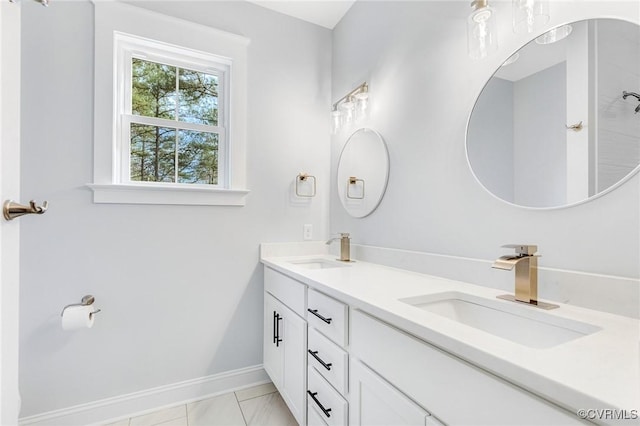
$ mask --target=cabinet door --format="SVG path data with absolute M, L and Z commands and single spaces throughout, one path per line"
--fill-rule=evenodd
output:
M 301 318 L 284 305 L 280 304 L 278 312 L 282 318 L 279 337 L 282 339 L 283 355 L 282 386 L 280 393 L 290 409 L 299 424 L 306 424 L 306 368 L 307 324 L 305 320 Z
M 393 426 L 416 425 L 426 426 L 428 413 L 391 385 L 361 363 L 352 359 L 350 373 L 350 425 L 354 426 L 395 425 Z
M 281 342 L 276 342 L 277 336 L 277 331 L 278 327 L 282 328 L 282 320 L 279 320 L 278 307 L 279 303 L 271 294 L 264 292 L 264 316 L 263 347 L 263 362 L 264 368 L 276 387 L 279 389 L 282 387 L 283 357 L 282 353 L 284 349 Z
M 282 397 L 299 424 L 306 424 L 306 364 L 307 326 L 306 321 L 297 315 L 290 309 L 271 295 L 265 291 L 264 299 L 263 362 L 265 370 L 280 393 Z

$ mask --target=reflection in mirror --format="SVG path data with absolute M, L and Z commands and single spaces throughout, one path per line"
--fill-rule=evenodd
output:
M 386 144 L 382 138 L 376 131 L 366 128 L 362 128 L 355 131 L 349 138 L 344 147 L 339 160 L 337 174 L 337 183 L 338 195 L 343 206 L 350 215 L 357 218 L 362 218 L 372 213 L 380 203 L 386 189 L 389 171 L 389 158 Z
M 477 100 L 468 124 L 467 135 L 467 156 L 474 174 L 483 186 L 498 198 L 520 206 L 544 208 L 571 205 L 604 193 L 622 183 L 639 170 L 640 160 L 640 114 L 635 113 L 639 102 L 631 93 L 640 93 L 640 26 L 617 19 L 595 19 L 572 23 L 566 37 L 541 36 L 526 45 L 507 60 L 488 82 Z M 554 38 L 556 42 L 541 44 Z

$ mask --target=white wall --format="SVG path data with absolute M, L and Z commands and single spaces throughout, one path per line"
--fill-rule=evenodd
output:
M 303 223 L 313 224 L 315 237 L 327 236 L 328 200 L 330 73 L 331 31 L 243 2 L 142 2 L 144 7 L 173 13 L 252 39 L 248 49 L 248 184 L 250 191 L 245 207 L 160 206 L 92 204 L 92 192 L 84 185 L 92 181 L 93 57 L 93 5 L 86 1 L 70 2 L 58 1 L 45 8 L 34 2 L 23 2 L 22 186 L 25 199 L 48 200 L 51 206 L 44 216 L 22 218 L 20 383 L 23 400 L 21 417 L 262 363 L 262 272 L 258 260 L 258 243 L 302 240 Z M 62 332 L 59 313 L 66 304 L 78 302 L 86 294 L 93 294 L 101 311 L 92 330 Z M 292 201 L 290 189 L 296 175 L 303 170 L 318 177 L 318 196 L 308 203 Z
M 356 2 L 333 32 L 332 92 L 334 101 L 364 79 L 369 81 L 373 114 L 367 125 L 379 131 L 388 143 L 391 159 L 389 184 L 385 197 L 376 212 L 364 219 L 354 219 L 345 214 L 333 190 L 331 201 L 331 232 L 351 232 L 354 243 L 492 260 L 505 252 L 499 246 L 510 243 L 533 243 L 539 245 L 540 266 L 632 277 L 639 277 L 640 242 L 640 179 L 638 175 L 613 192 L 587 203 L 569 208 L 552 210 L 532 210 L 508 205 L 489 194 L 477 183 L 467 165 L 464 148 L 466 123 L 478 93 L 497 67 L 530 38 L 525 35 L 515 35 L 511 28 L 511 2 L 492 2 L 497 11 L 499 47 L 497 54 L 482 61 L 472 61 L 467 54 L 465 20 L 470 11 L 468 3 L 455 1 L 395 2 Z M 605 15 L 640 20 L 639 2 L 580 2 L 579 7 L 575 2 L 551 2 L 551 27 L 564 22 Z M 346 131 L 332 138 L 332 169 L 335 173 L 338 155 L 350 132 Z

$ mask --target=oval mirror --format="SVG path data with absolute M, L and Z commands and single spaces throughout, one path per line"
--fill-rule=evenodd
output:
M 640 162 L 640 26 L 626 21 L 614 19 L 594 19 L 576 22 L 553 29 L 527 44 L 507 60 L 494 74 L 478 97 L 468 123 L 466 145 L 468 161 L 477 180 L 490 192 L 500 199 L 520 206 L 540 208 L 560 207 L 575 204 L 603 194 L 620 185 L 638 171 Z
M 345 145 L 340 156 L 337 172 L 337 183 L 338 195 L 343 206 L 350 215 L 357 218 L 362 218 L 372 213 L 377 207 L 381 201 L 386 189 L 389 171 L 389 159 L 387 147 L 383 139 L 376 131 L 366 128 L 362 128 L 357 130 L 350 136 Z

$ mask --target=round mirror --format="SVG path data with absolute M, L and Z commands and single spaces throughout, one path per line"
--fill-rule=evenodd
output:
M 520 206 L 540 208 L 560 207 L 575 204 L 605 193 L 620 185 L 638 171 L 640 162 L 640 26 L 626 21 L 614 19 L 594 19 L 576 22 L 553 29 L 530 42 L 509 58 L 487 83 L 477 100 L 468 123 L 466 144 L 468 161 L 476 178 L 487 190 L 500 199 Z
M 361 128 L 354 132 L 347 141 L 343 149 L 339 160 L 337 172 L 337 187 L 340 200 L 346 211 L 353 217 L 362 218 L 372 213 L 380 203 L 386 189 L 389 171 L 389 158 L 386 144 L 382 138 L 376 131 L 366 128 Z

